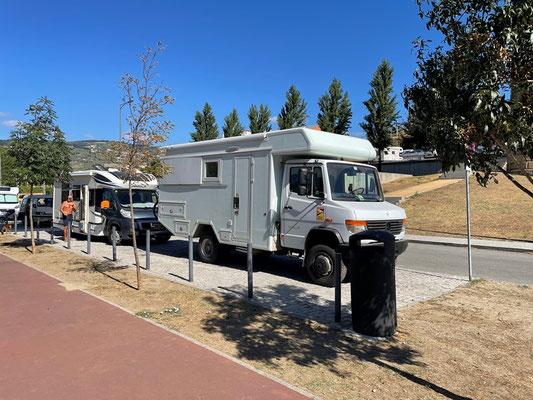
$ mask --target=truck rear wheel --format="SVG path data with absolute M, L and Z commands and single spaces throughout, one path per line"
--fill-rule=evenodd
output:
M 215 263 L 218 259 L 220 252 L 220 245 L 218 241 L 214 235 L 211 234 L 201 235 L 199 242 L 198 251 L 198 255 L 201 261 L 207 263 Z
M 335 284 L 335 252 L 331 247 L 324 245 L 314 245 L 309 251 L 305 259 L 306 261 L 306 268 L 309 276 L 316 284 L 327 287 L 333 287 Z M 345 263 L 341 261 L 341 282 L 346 278 L 347 270 Z

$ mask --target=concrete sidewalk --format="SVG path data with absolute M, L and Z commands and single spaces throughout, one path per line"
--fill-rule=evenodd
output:
M 508 251 L 527 252 L 533 252 L 533 242 L 524 242 L 502 241 L 490 240 L 472 239 L 471 242 L 472 247 L 476 248 Z M 468 243 L 466 238 L 441 237 L 437 236 L 433 236 L 413 235 L 409 234 L 404 237 L 412 243 L 435 244 L 453 246 L 467 246 Z
M 0 399 L 239 399 L 303 399 L 307 396 L 234 361 L 79 290 L 68 291 L 55 279 L 0 254 L 0 354 Z

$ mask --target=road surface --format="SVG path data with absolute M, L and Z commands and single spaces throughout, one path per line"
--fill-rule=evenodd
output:
M 533 285 L 533 254 L 522 252 L 514 252 L 480 249 L 472 249 L 473 278 L 481 278 L 498 281 L 503 281 L 521 284 Z M 459 247 L 414 243 L 410 243 L 407 251 L 398 258 L 397 267 L 420 271 L 432 272 L 463 276 L 468 276 L 468 255 L 466 247 Z

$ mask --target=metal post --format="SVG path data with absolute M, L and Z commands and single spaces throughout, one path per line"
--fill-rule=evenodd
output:
M 27 237 L 27 216 L 25 213 L 24 218 L 24 237 Z
M 67 233 L 67 249 L 70 249 L 71 247 L 71 229 L 72 221 L 69 220 L 68 222 Z
M 16 235 L 18 231 L 18 220 L 16 212 L 14 214 L 14 234 Z
M 467 219 L 467 225 L 468 247 L 468 268 L 469 280 L 472 281 L 472 258 L 471 237 L 471 233 L 470 210 L 469 187 L 469 181 L 470 167 L 466 166 L 465 168 L 466 182 L 466 197 Z
M 40 219 L 37 219 L 37 241 L 40 241 Z
M 146 231 L 146 270 L 150 270 L 150 231 L 148 228 Z
M 89 222 L 87 222 L 87 254 L 90 254 L 91 252 L 91 223 Z
M 335 322 L 340 324 L 341 320 L 341 266 L 342 260 L 341 253 L 336 252 L 335 257 Z
M 247 258 L 248 280 L 248 298 L 253 298 L 253 262 L 252 247 L 252 243 L 248 243 L 247 246 Z
M 194 281 L 193 266 L 193 236 L 191 235 L 189 235 L 189 282 L 193 282 Z
M 54 227 L 53 220 L 51 224 L 50 237 L 50 243 L 53 244 L 54 244 Z
M 112 251 L 113 249 L 112 255 L 112 259 L 113 261 L 117 261 L 116 242 L 116 227 L 114 226 L 112 226 Z

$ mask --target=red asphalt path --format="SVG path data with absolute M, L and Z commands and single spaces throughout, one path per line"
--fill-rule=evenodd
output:
M 303 399 L 307 397 L 279 383 L 211 351 L 81 291 L 67 291 L 57 280 L 0 254 L 0 399 L 92 399 Z

